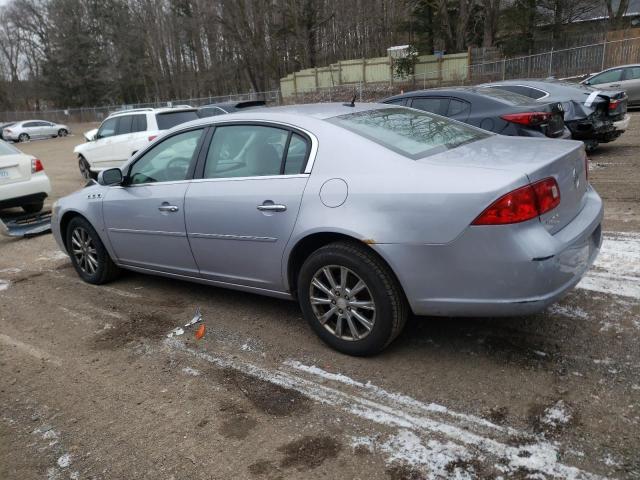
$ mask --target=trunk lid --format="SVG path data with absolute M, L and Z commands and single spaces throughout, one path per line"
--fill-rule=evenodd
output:
M 582 142 L 568 140 L 552 141 L 546 139 L 502 136 L 495 135 L 488 138 L 419 160 L 420 162 L 461 166 L 469 166 L 511 171 L 525 175 L 531 183 L 550 177 L 554 178 L 559 185 L 561 200 L 558 206 L 540 217 L 541 222 L 551 234 L 559 231 L 576 217 L 584 205 L 587 188 L 586 156 Z
M 8 155 L 0 155 L 0 185 L 2 185 L 24 181 L 31 179 L 31 158 L 23 154 L 12 154 Z

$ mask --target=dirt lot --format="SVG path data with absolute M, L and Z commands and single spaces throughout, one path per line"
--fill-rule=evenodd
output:
M 324 347 L 305 324 L 296 304 L 242 293 L 130 273 L 108 286 L 94 287 L 80 281 L 67 258 L 57 248 L 51 235 L 19 240 L 0 239 L 0 479 L 218 479 L 339 478 L 358 479 L 485 478 L 640 478 L 640 114 L 634 114 L 629 132 L 591 156 L 591 181 L 606 201 L 605 242 L 597 264 L 580 286 L 544 313 L 523 319 L 413 319 L 393 346 L 375 358 L 359 359 L 343 356 Z M 20 148 L 41 158 L 55 188 L 51 200 L 83 186 L 71 148 L 81 140 L 79 135 L 25 144 Z M 204 339 L 195 341 L 193 328 L 175 339 L 165 337 L 173 328 L 190 320 L 199 305 L 208 331 Z M 91 128 L 76 125 L 76 133 Z

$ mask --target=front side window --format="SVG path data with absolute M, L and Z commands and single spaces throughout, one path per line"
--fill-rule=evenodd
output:
M 177 134 L 164 140 L 142 155 L 131 167 L 128 175 L 130 184 L 152 183 L 159 182 L 186 180 L 190 165 L 194 160 L 203 129 L 198 129 Z
M 212 141 L 207 156 L 204 172 L 204 178 L 222 178 L 279 175 L 281 172 L 284 150 L 289 134 L 288 130 L 272 127 L 253 125 L 228 125 L 216 127 Z
M 390 150 L 415 160 L 421 158 L 448 150 L 489 137 L 491 134 L 424 112 L 403 108 L 385 108 L 347 114 L 328 119 L 328 121 L 370 140 Z
M 97 133 L 96 138 L 100 139 L 110 137 L 115 135 L 117 124 L 117 118 L 111 118 L 104 121 L 100 127 Z
M 614 70 L 611 70 L 595 76 L 588 83 L 592 85 L 597 85 L 607 83 L 616 82 L 621 80 L 622 73 L 622 69 L 618 69 Z

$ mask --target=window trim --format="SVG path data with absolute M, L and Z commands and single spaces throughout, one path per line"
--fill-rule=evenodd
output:
M 300 176 L 300 175 L 307 176 L 311 173 L 318 149 L 318 141 L 316 136 L 310 132 L 302 128 L 283 122 L 267 120 L 223 120 L 209 124 L 210 130 L 207 148 L 202 148 L 197 162 L 194 180 L 218 181 L 223 180 L 246 179 L 269 178 L 286 178 Z M 300 173 L 292 174 L 270 175 L 242 177 L 212 178 L 204 178 L 204 169 L 206 161 L 206 157 L 216 128 L 224 126 L 261 126 L 275 128 L 279 128 L 288 131 L 290 137 L 292 133 L 297 133 L 307 140 L 307 157 L 304 169 Z M 285 149 L 284 161 L 281 166 L 285 164 L 286 160 L 286 151 Z
M 195 171 L 202 154 L 204 140 L 208 137 L 210 129 L 208 125 L 198 125 L 175 132 L 173 132 L 169 135 L 163 136 L 159 142 L 152 142 L 145 148 L 139 151 L 130 162 L 124 165 L 120 170 L 126 170 L 123 176 L 123 182 L 120 186 L 128 188 L 142 186 L 149 186 L 161 184 L 164 185 L 180 182 L 188 182 L 193 180 Z M 172 180 L 160 182 L 149 182 L 133 184 L 130 183 L 130 172 L 134 165 L 148 152 L 160 144 L 175 136 L 195 130 L 202 130 L 203 132 L 199 140 L 186 175 L 186 178 L 182 180 Z

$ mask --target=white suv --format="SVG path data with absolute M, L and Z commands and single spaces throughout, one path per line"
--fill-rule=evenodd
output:
M 78 157 L 79 169 L 84 178 L 95 177 L 99 171 L 108 168 L 119 167 L 135 153 L 146 146 L 150 142 L 159 135 L 162 130 L 166 130 L 185 122 L 198 119 L 197 110 L 193 108 L 146 108 L 121 111 L 113 114 L 103 121 L 93 139 L 75 147 L 74 152 Z

